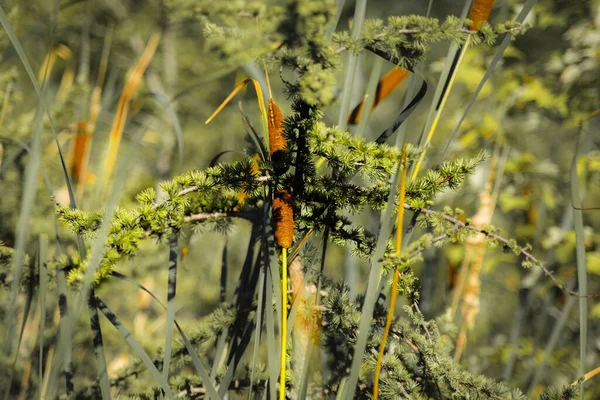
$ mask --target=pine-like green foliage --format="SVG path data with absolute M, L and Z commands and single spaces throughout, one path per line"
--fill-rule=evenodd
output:
M 514 23 L 482 24 L 478 33 L 471 33 L 457 17 L 448 17 L 445 21 L 413 15 L 366 21 L 360 36 L 354 39 L 346 32 L 337 33 L 332 43 L 326 36 L 335 12 L 334 0 L 293 0 L 288 3 L 267 5 L 261 1 L 231 1 L 227 2 L 172 0 L 165 1 L 168 18 L 179 23 L 201 23 L 208 50 L 228 66 L 259 59 L 272 70 L 291 72 L 292 80 L 283 82 L 291 111 L 285 119 L 285 135 L 289 146 L 280 160 L 261 159 L 256 166 L 250 158 L 183 173 L 160 185 L 161 197 L 151 188 L 138 193 L 135 206 L 119 208 L 110 216 L 101 210 L 87 211 L 56 205 L 59 222 L 84 239 L 84 246 L 92 246 L 103 223 L 109 224 L 102 258 L 93 281 L 94 288 L 111 284 L 121 276 L 117 273 L 119 262 L 139 256 L 143 241 L 164 241 L 188 228 L 226 232 L 236 219 L 246 219 L 252 226 L 250 249 L 260 242 L 256 255 L 251 250 L 233 300 L 222 304 L 188 331 L 188 338 L 200 356 L 215 364 L 223 361 L 213 359 L 221 334 L 227 341 L 226 365 L 214 373 L 216 384 L 227 382 L 230 394 L 262 396 L 271 384 L 269 367 L 260 362 L 255 369 L 242 357 L 254 332 L 263 332 L 263 326 L 256 326 L 259 307 L 258 275 L 266 273 L 272 250 L 270 206 L 273 193 L 283 188 L 292 190 L 296 243 L 308 232 L 320 233 L 332 243 L 351 247 L 358 257 L 372 258 L 380 232 L 354 221 L 350 216 L 368 210 L 380 212 L 386 208 L 391 189 L 390 180 L 402 157 L 398 148 L 356 137 L 324 122 L 324 111 L 336 101 L 335 75 L 343 52 L 371 52 L 409 70 L 425 59 L 432 44 L 446 39 L 461 45 L 472 34 L 474 44 L 493 44 L 499 34 L 507 34 L 512 37 L 524 31 L 524 27 Z M 402 316 L 394 320 L 383 363 L 381 399 L 414 398 L 524 399 L 522 392 L 479 374 L 471 373 L 451 358 L 456 330 L 448 316 L 427 321 L 419 309 L 419 281 L 413 267 L 427 248 L 465 242 L 472 235 L 485 234 L 487 244 L 520 256 L 524 267 L 546 267 L 532 255 L 531 247 L 503 237 L 495 227 L 473 227 L 460 209 L 445 208 L 443 212 L 432 210 L 438 194 L 459 189 L 488 156 L 483 150 L 473 156 L 451 159 L 425 172 L 407 184 L 405 204 L 392 204 L 415 212 L 414 224 L 426 231 L 397 255 L 389 244 L 382 260 L 385 274 L 400 268 L 399 292 L 406 301 Z M 363 297 L 352 299 L 344 282 L 332 283 L 323 275 L 304 268 L 308 283 L 315 285 L 315 309 L 303 310 L 305 319 L 316 323 L 330 374 L 311 378 L 308 389 L 312 398 L 328 398 L 337 393 L 348 374 L 357 338 Z M 368 399 L 371 395 L 377 350 L 385 323 L 385 302 L 382 295 L 373 315 L 355 398 Z M 182 343 L 175 344 L 169 384 L 183 397 L 196 398 L 207 394 L 203 381 L 190 370 L 190 358 Z M 67 283 L 79 290 L 92 254 L 83 260 L 74 255 L 59 255 L 47 270 L 53 280 L 57 269 L 68 271 Z M 141 362 L 124 369 L 110 385 L 141 400 L 162 397 L 159 387 L 149 387 L 141 393 L 132 388 L 134 379 L 146 369 Z M 10 284 L 12 249 L 1 245 L 0 250 L 0 287 Z M 541 399 L 571 399 L 576 395 L 576 387 L 569 386 L 557 391 L 548 390 Z M 100 392 L 98 382 L 78 392 L 78 398 L 99 398 Z M 22 287 L 38 282 L 27 258 Z M 302 372 L 290 371 L 290 390 L 298 390 Z M 410 145 L 407 157 L 410 164 L 417 159 L 423 149 Z M 303 252 L 308 264 L 325 263 L 309 251 Z M 262 299 L 263 314 L 273 312 L 273 299 Z M 154 355 L 154 364 L 162 369 L 163 354 Z M 10 79 L 0 76 L 0 86 Z M 78 90 L 88 93 L 84 83 Z

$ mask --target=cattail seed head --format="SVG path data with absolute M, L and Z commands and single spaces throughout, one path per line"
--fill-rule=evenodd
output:
M 287 141 L 284 135 L 284 131 L 283 116 L 280 109 L 272 98 L 270 98 L 268 104 L 268 125 L 269 135 L 270 153 L 273 155 L 278 152 L 287 150 Z
M 487 21 L 491 12 L 494 0 L 475 0 L 472 7 L 468 18 L 473 22 L 470 28 L 471 31 L 478 31 L 479 25 L 483 22 Z
M 285 189 L 281 189 L 275 195 L 273 206 L 273 210 L 275 222 L 275 237 L 277 245 L 282 248 L 290 248 L 293 241 L 294 230 L 293 209 L 292 196 L 289 190 Z

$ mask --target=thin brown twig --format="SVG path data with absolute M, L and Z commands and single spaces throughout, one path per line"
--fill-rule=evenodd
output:
M 482 228 L 479 228 L 459 220 L 456 218 L 449 215 L 426 208 L 413 207 L 407 204 L 404 204 L 404 208 L 420 212 L 427 215 L 436 215 L 453 224 L 455 228 L 463 228 L 475 232 L 483 234 L 487 237 L 493 239 L 510 248 L 513 247 L 508 239 L 495 233 Z M 527 260 L 539 266 L 544 272 L 554 283 L 561 290 L 573 296 L 584 298 L 593 298 L 600 297 L 600 293 L 595 293 L 583 296 L 577 292 L 574 291 L 567 288 L 556 279 L 551 271 L 547 269 L 545 263 L 540 260 L 524 247 L 520 246 L 518 248 L 518 255 L 522 256 Z M 435 238 L 439 240 L 443 238 Z

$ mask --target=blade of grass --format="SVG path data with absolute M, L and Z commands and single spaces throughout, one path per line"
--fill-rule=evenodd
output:
M 327 33 L 327 38 L 330 39 L 335 31 L 339 22 L 344 7 L 346 2 L 346 0 L 337 0 L 336 14 Z
M 342 88 L 341 102 L 338 120 L 338 126 L 341 131 L 346 130 L 347 126 L 347 118 L 349 111 L 352 98 L 352 91 L 355 86 L 354 82 L 358 60 L 358 56 L 352 54 L 348 54 L 348 60 L 346 65 L 346 69 L 344 81 Z M 356 2 L 351 35 L 353 39 L 359 38 L 366 13 L 367 0 L 357 0 Z
M 378 237 L 374 253 L 370 260 L 370 267 L 365 295 L 359 323 L 359 330 L 357 340 L 354 349 L 350 373 L 346 382 L 342 396 L 343 399 L 350 399 L 354 398 L 355 392 L 357 386 L 359 373 L 369 336 L 372 317 L 379 290 L 379 283 L 381 278 L 382 268 L 382 259 L 385 251 L 387 240 L 391 231 L 392 212 L 394 207 L 397 189 L 396 185 L 392 185 L 386 206 L 381 215 Z M 401 168 L 401 164 L 399 163 L 391 182 L 396 182 L 400 173 Z
M 224 375 L 219 387 L 218 393 L 219 399 L 226 398 L 235 372 L 251 338 L 252 334 L 254 330 L 254 324 L 250 324 L 241 337 L 240 342 L 233 353 L 225 374 Z
M 179 325 L 175 320 L 175 325 L 181 337 L 183 342 L 186 349 L 190 355 L 195 368 L 207 391 L 207 395 L 212 396 L 215 400 L 220 398 L 216 389 L 212 381 L 209 377 L 206 369 L 197 354 L 191 343 L 184 333 Z
M 445 64 L 450 66 L 449 72 L 447 78 L 447 85 L 441 95 L 439 103 L 435 108 L 434 115 L 430 123 L 430 125 L 426 126 L 424 133 L 427 132 L 427 134 L 422 136 L 419 144 L 422 145 L 423 149 L 415 165 L 411 175 L 411 179 L 415 179 L 425 158 L 426 153 L 434 134 L 446 104 L 448 98 L 456 78 L 456 72 L 460 67 L 471 41 L 472 36 L 468 36 L 461 50 L 460 49 L 455 63 Z M 452 46 L 456 46 L 454 43 Z M 441 83 L 444 80 L 440 80 Z
M 42 385 L 41 384 L 44 380 L 43 368 L 44 354 L 44 346 L 46 314 L 46 293 L 48 282 L 47 262 L 48 258 L 48 237 L 44 234 L 39 234 L 38 251 L 38 269 L 40 278 L 38 292 L 38 296 L 40 304 L 40 317 L 39 340 L 39 371 L 38 375 L 40 384 L 39 384 L 36 398 L 40 398 Z
M 52 196 L 53 190 L 47 171 L 43 163 L 43 160 L 40 160 L 40 171 L 44 179 L 44 182 L 49 196 Z M 20 152 L 14 152 L 10 157 L 6 157 L 0 160 L 0 175 L 6 166 L 10 165 L 17 160 L 20 155 Z M 19 140 L 13 138 L 5 137 L 0 137 L 0 141 L 10 141 L 16 144 L 29 154 L 31 151 L 30 147 L 25 143 Z
M 311 360 L 314 346 L 313 340 L 309 340 L 307 346 L 306 353 L 300 377 L 300 381 L 298 385 L 298 399 L 307 399 L 307 391 L 309 378 L 309 374 L 310 360 Z
M 396 302 L 398 291 L 398 286 L 400 269 L 396 266 L 394 273 L 393 283 L 392 283 L 389 308 L 383 335 L 381 341 L 375 370 L 373 392 L 373 399 L 377 400 L 379 396 L 379 383 L 381 368 L 387 340 L 395 311 Z M 399 255 L 402 250 L 402 238 L 404 218 L 404 207 L 406 186 L 407 164 L 407 145 L 404 143 L 403 148 L 402 171 L 399 184 L 399 194 L 396 230 L 396 234 L 395 253 Z
M 2 105 L 0 111 L 0 126 L 1 128 L 4 120 L 4 119 L 13 90 L 14 82 L 12 79 L 8 81 L 3 97 Z
M 48 388 L 45 393 L 47 398 L 55 398 L 58 393 L 58 385 L 59 381 L 58 377 L 61 367 L 65 378 L 66 389 L 68 395 L 72 393 L 73 389 L 72 358 L 71 350 L 72 348 L 71 321 L 69 317 L 69 313 L 67 296 L 65 271 L 59 268 L 56 273 L 60 319 L 58 337 L 59 342 L 56 348 L 55 355 L 50 371 Z
M 410 103 L 404 107 L 392 125 L 379 135 L 379 137 L 375 141 L 376 143 L 381 144 L 385 143 L 403 124 L 413 112 L 425 96 L 428 87 L 427 83 L 424 79 L 419 91 L 415 97 L 411 99 Z
M 228 252 L 227 241 L 227 236 L 225 242 L 222 253 L 221 273 L 220 280 L 220 302 L 222 303 L 226 301 L 227 285 L 228 266 L 227 259 Z
M 170 238 L 169 243 L 168 285 L 168 289 L 166 319 L 166 325 L 163 369 L 162 373 L 164 380 L 168 382 L 170 362 L 171 360 L 173 333 L 173 327 L 175 318 L 176 306 L 176 295 L 177 273 L 178 245 L 178 233 L 173 233 Z
M 90 319 L 90 323 L 92 334 L 95 358 L 96 367 L 102 398 L 104 400 L 110 400 L 110 383 L 108 378 L 107 365 L 105 355 L 103 337 L 97 307 L 95 292 L 92 288 L 89 293 L 88 300 L 88 308 Z
M 32 208 L 37 171 L 40 163 L 39 144 L 41 133 L 41 110 L 43 109 L 47 115 L 57 148 L 61 163 L 62 171 L 67 185 L 71 206 L 75 208 L 75 196 L 69 178 L 66 165 L 52 118 L 44 98 L 45 86 L 41 89 L 21 44 L 12 27 L 2 7 L 0 5 L 0 23 L 6 32 L 26 71 L 35 90 L 39 100 L 34 121 L 34 130 L 32 150 L 32 156 L 27 166 L 19 226 L 24 228 L 18 230 L 14 269 L 15 277 L 11 290 L 10 300 L 15 300 L 18 287 L 13 284 L 21 280 L 21 266 L 19 260 L 23 260 L 24 242 L 28 235 L 28 211 Z M 10 301 L 7 312 L 6 327 L 11 339 L 5 342 L 8 349 L 12 349 L 12 332 L 14 328 L 13 316 L 16 305 L 15 301 Z M 52 22 L 56 21 L 58 3 L 56 0 L 52 18 Z M 50 34 L 51 48 L 54 32 L 54 22 Z M 37 141 L 37 149 L 35 146 Z
M 213 364 L 210 373 L 210 379 L 214 381 L 221 366 L 226 359 L 224 357 L 226 350 L 230 327 L 228 326 L 223 331 L 218 339 Z M 227 237 L 222 254 L 221 277 L 220 300 L 221 303 L 225 302 L 226 297 L 227 265 Z M 244 275 L 248 269 L 247 261 L 252 259 L 252 243 L 253 237 L 251 237 L 246 257 L 246 261 L 240 277 L 240 284 L 245 283 L 247 276 Z M 210 395 L 207 395 L 205 399 L 210 400 Z M 239 291 L 244 291 L 240 286 Z
M 175 318 L 174 324 L 178 331 L 186 348 L 192 359 L 192 362 L 201 380 L 207 391 L 208 395 L 214 396 L 215 400 L 219 398 L 217 391 L 211 379 L 210 379 L 206 368 L 198 356 L 191 343 Z M 130 282 L 151 296 L 153 300 L 157 302 L 165 311 L 167 308 L 151 291 L 133 279 L 116 271 L 112 271 L 111 276 Z
M 158 370 L 148 355 L 141 346 L 115 315 L 101 299 L 96 298 L 96 302 L 100 311 L 102 312 L 109 321 L 117 330 L 142 361 L 145 366 L 154 378 L 156 382 L 158 382 L 165 394 L 169 399 L 174 400 L 175 398 L 165 378 Z
M 531 394 L 533 390 L 537 385 L 544 372 L 544 369 L 548 360 L 554 351 L 555 348 L 566 324 L 570 314 L 577 301 L 576 296 L 569 296 L 562 310 L 558 319 L 554 325 L 552 332 L 544 349 L 542 359 L 536 367 L 533 373 L 533 377 L 532 378 L 527 386 L 527 392 Z
M 365 132 L 370 114 L 373 108 L 368 105 L 375 105 L 375 95 L 379 81 L 383 65 L 383 58 L 376 56 L 367 85 L 366 92 L 362 100 L 364 105 L 360 116 L 360 120 L 357 128 L 355 134 L 356 137 L 363 137 Z
M 446 100 L 454 80 L 456 70 L 462 60 L 468 46 L 471 37 L 469 36 L 465 44 L 462 48 L 456 43 L 451 44 L 446 57 L 445 62 L 431 105 L 418 145 L 426 150 L 435 130 L 444 106 Z M 474 0 L 466 0 L 463 7 L 460 18 L 461 24 L 463 23 L 467 16 Z M 425 150 L 420 156 L 418 162 L 412 165 L 411 179 L 414 179 L 419 171 L 422 162 L 425 155 Z
M 585 363 L 587 348 L 588 312 L 588 300 L 586 297 L 588 292 L 587 287 L 587 268 L 585 246 L 584 239 L 585 241 L 582 205 L 580 182 L 577 171 L 577 162 L 584 143 L 586 130 L 583 124 L 580 130 L 576 150 L 571 165 L 571 195 L 574 211 L 574 226 L 576 238 L 576 250 L 578 290 L 581 296 L 579 300 L 580 347 L 579 362 L 579 375 L 583 376 L 586 370 Z M 581 400 L 584 400 L 584 382 L 581 382 L 579 391 Z
M 242 106 L 242 102 L 240 100 L 238 103 L 238 107 L 240 111 L 242 120 L 249 135 L 252 139 L 255 145 L 259 151 L 263 161 L 267 161 L 266 155 L 268 152 L 260 136 L 256 131 L 251 124 L 249 119 L 245 113 Z
M 409 70 L 395 66 L 382 77 L 378 82 L 373 93 L 369 95 L 369 99 L 372 98 L 371 107 L 371 111 L 375 108 L 391 94 L 404 80 L 409 74 Z M 362 100 L 351 112 L 348 117 L 348 124 L 359 125 L 361 119 L 363 110 L 366 102 L 366 95 Z M 379 75 L 378 75 L 373 79 L 378 79 Z M 382 59 L 383 62 L 383 57 L 377 56 Z M 372 79 L 374 75 L 370 75 Z M 369 93 L 369 89 L 365 92 Z
M 15 240 L 15 252 L 12 264 L 13 278 L 10 289 L 9 299 L 4 320 L 4 324 L 6 329 L 5 333 L 4 350 L 6 355 L 11 355 L 13 350 L 15 336 L 16 313 L 18 301 L 18 297 L 23 273 L 22 269 L 25 257 L 25 248 L 28 240 L 30 228 L 30 219 L 35 201 L 37 189 L 37 181 L 39 168 L 41 160 L 42 107 L 38 105 L 34 118 L 30 158 L 25 170 L 24 185 Z
M 161 35 L 155 32 L 150 37 L 144 50 L 137 63 L 130 69 L 127 80 L 119 98 L 115 115 L 109 137 L 109 141 L 104 163 L 104 170 L 102 171 L 103 179 L 102 187 L 105 187 L 110 180 L 111 176 L 118 154 L 123 132 L 129 111 L 130 103 L 138 89 L 142 81 L 143 75 L 149 64 L 158 46 Z
M 454 139 L 457 134 L 485 84 L 489 79 L 497 67 L 505 51 L 508 47 L 511 41 L 511 37 L 507 34 L 503 39 L 496 52 L 486 71 L 471 98 L 456 126 L 450 135 L 439 162 L 441 164 L 443 161 L 449 148 L 450 144 Z M 521 10 L 513 22 L 519 23 L 523 23 L 523 22 L 537 1 L 538 0 L 528 0 L 523 6 Z
M 75 198 L 72 186 L 69 177 L 66 164 L 56 130 L 52 117 L 44 97 L 43 94 L 44 89 L 40 88 L 30 63 L 19 40 L 14 31 L 2 7 L 0 5 L 0 23 L 5 30 L 27 73 L 38 97 L 39 104 L 45 112 L 56 144 L 61 163 L 61 167 L 68 191 L 71 208 L 76 208 Z
M 248 394 L 248 400 L 251 399 L 256 367 L 258 360 L 258 354 L 260 347 L 260 343 L 265 306 L 265 285 L 266 281 L 265 266 L 261 263 L 259 279 L 256 320 L 256 324 L 253 353 L 251 364 L 250 382 Z
M 259 108 L 264 129 L 266 132 L 267 122 L 267 111 L 265 106 L 263 94 L 261 90 L 261 87 L 259 82 L 253 79 L 248 78 L 234 88 L 234 89 L 226 98 L 217 108 L 213 113 L 205 122 L 206 125 L 211 122 L 224 108 L 231 100 L 234 96 L 240 92 L 244 87 L 250 83 L 252 83 L 254 88 L 257 95 L 257 100 Z
M 266 309 L 267 346 L 267 351 L 269 375 L 269 391 L 270 395 L 268 398 L 273 399 L 277 399 L 277 391 L 278 365 L 278 358 L 279 358 L 277 342 L 275 335 L 275 327 L 273 311 L 270 307 Z M 270 306 L 273 304 L 273 281 L 270 273 L 266 273 L 266 300 Z
M 32 277 L 29 282 L 27 289 L 27 296 L 25 301 L 25 305 L 23 313 L 22 318 L 21 326 L 19 332 L 16 349 L 13 360 L 12 365 L 9 372 L 9 376 L 7 380 L 8 384 L 6 390 L 4 398 L 8 398 L 14 377 L 16 364 L 19 358 L 19 354 L 21 349 L 21 345 L 23 341 L 23 337 L 30 313 L 33 302 L 33 295 L 35 290 L 34 286 L 34 280 L 33 276 L 36 276 L 32 270 Z M 32 263 L 31 265 L 27 266 L 33 270 L 34 267 Z M 38 255 L 39 258 L 39 252 Z
M 178 149 L 179 165 L 181 167 L 183 160 L 183 133 L 179 119 L 175 110 L 172 104 L 164 94 L 159 92 L 152 92 L 152 95 L 157 102 L 163 107 L 170 119 L 174 131 Z

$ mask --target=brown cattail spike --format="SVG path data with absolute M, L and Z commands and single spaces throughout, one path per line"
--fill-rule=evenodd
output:
M 268 119 L 269 141 L 271 156 L 281 151 L 287 150 L 287 141 L 284 134 L 283 116 L 280 109 L 272 98 L 270 98 L 268 104 Z
M 294 229 L 292 198 L 290 191 L 286 189 L 283 189 L 276 192 L 273 204 L 273 208 L 275 223 L 275 237 L 277 245 L 281 248 L 287 249 L 291 247 L 293 241 Z
M 470 29 L 472 31 L 478 31 L 480 23 L 487 21 L 491 12 L 493 6 L 494 0 L 475 0 L 471 9 L 469 16 L 469 18 L 472 22 Z
M 88 127 L 86 121 L 80 121 L 77 125 L 74 141 L 73 148 L 71 152 L 71 156 L 69 172 L 74 182 L 78 184 L 84 181 L 86 177 L 85 176 L 86 158 L 88 154 L 91 136 L 88 131 Z

